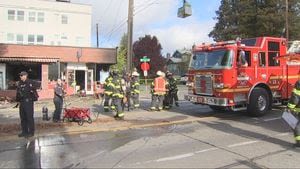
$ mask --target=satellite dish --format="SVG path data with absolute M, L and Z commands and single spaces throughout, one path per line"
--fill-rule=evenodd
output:
M 192 10 L 191 5 L 187 2 L 185 1 L 187 0 L 183 0 L 183 6 L 178 9 L 177 17 L 178 16 L 180 18 L 184 18 L 188 17 L 192 15 Z

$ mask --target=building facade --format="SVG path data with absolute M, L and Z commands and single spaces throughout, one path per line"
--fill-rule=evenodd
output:
M 38 85 L 41 98 L 53 98 L 53 89 L 57 79 L 60 78 L 65 82 L 65 88 L 68 95 L 74 94 L 83 89 L 88 94 L 93 94 L 97 92 L 97 84 L 99 84 L 101 76 L 101 72 L 107 72 L 109 66 L 116 63 L 117 48 L 100 48 L 78 47 L 55 46 L 39 45 L 30 45 L 8 44 L 0 44 L 0 97 L 14 97 L 19 76 L 18 74 L 22 71 L 27 71 L 30 79 L 34 80 Z
M 89 5 L 77 4 L 66 2 L 61 2 L 53 0 L 0 0 L 0 43 L 20 44 L 37 45 L 73 46 L 90 47 L 91 45 L 91 21 L 92 7 Z
M 53 88 L 58 78 L 61 78 L 65 83 L 65 87 L 68 94 L 73 94 L 79 91 L 84 91 L 88 94 L 93 94 L 100 91 L 99 87 L 100 79 L 107 75 L 109 66 L 116 63 L 117 48 L 91 48 L 91 31 L 92 7 L 89 5 L 77 4 L 71 3 L 67 0 L 0 0 L 0 93 L 0 97 L 14 97 L 17 84 L 19 78 L 18 74 L 22 71 L 27 71 L 30 79 L 35 80 L 39 87 L 40 98 L 49 98 L 53 97 Z

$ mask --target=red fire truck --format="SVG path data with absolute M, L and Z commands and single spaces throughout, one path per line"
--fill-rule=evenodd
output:
M 257 116 L 261 116 L 265 114 L 271 109 L 273 105 L 280 105 L 287 101 L 290 96 L 293 86 L 296 81 L 300 79 L 300 55 L 294 54 L 292 58 L 287 49 L 288 44 L 285 38 L 267 37 L 256 37 L 258 38 L 244 39 L 233 41 L 220 42 L 208 45 L 204 44 L 193 47 L 193 56 L 191 60 L 188 74 L 190 79 L 187 84 L 188 88 L 188 93 L 184 98 L 196 104 L 208 105 L 214 110 L 220 110 L 227 109 L 235 111 L 247 110 L 250 115 Z

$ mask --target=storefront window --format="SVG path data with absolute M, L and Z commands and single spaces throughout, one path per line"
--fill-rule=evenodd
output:
M 33 80 L 37 83 L 38 87 L 40 87 L 42 77 L 41 72 L 41 65 L 39 64 L 32 64 L 34 63 L 28 64 L 19 63 L 15 62 L 17 63 L 7 63 L 6 66 L 6 83 L 9 90 L 15 90 L 17 86 L 17 82 L 20 80 L 19 77 L 19 73 L 22 71 L 27 71 L 28 73 L 29 78 Z

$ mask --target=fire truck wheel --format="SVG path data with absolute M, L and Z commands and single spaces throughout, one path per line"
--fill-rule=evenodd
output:
M 248 106 L 247 107 L 247 112 L 252 116 L 256 116 L 256 117 L 265 115 L 268 112 L 270 104 L 269 100 L 270 100 L 269 96 L 267 92 L 264 88 L 256 87 L 252 92 L 250 98 L 250 102 Z

